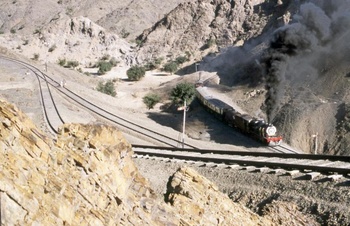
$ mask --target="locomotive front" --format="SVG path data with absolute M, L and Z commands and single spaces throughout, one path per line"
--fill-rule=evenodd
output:
M 266 124 L 266 127 L 264 128 L 265 132 L 265 136 L 267 144 L 270 146 L 274 146 L 278 145 L 282 142 L 282 138 L 281 136 L 277 136 L 277 131 L 276 127 L 271 124 Z
M 263 120 L 259 120 L 255 119 L 250 122 L 250 130 L 253 135 L 260 140 L 270 146 L 274 146 L 279 145 L 282 141 L 282 137 L 277 135 L 277 131 L 276 127 L 271 124 L 267 123 Z

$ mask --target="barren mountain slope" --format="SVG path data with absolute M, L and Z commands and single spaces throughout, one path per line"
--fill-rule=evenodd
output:
M 0 4 L 1 9 L 0 14 L 0 30 L 3 32 L 9 32 L 11 29 L 17 33 L 24 34 L 32 33 L 34 30 L 43 28 L 60 15 L 67 15 L 73 17 L 77 17 L 81 16 L 86 17 L 103 27 L 109 29 L 116 31 L 118 35 L 122 36 L 123 31 L 130 33 L 129 38 L 133 39 L 145 29 L 152 26 L 158 20 L 184 0 L 161 1 L 159 0 L 146 1 L 120 0 L 80 0 L 76 1 L 72 0 L 3 0 Z

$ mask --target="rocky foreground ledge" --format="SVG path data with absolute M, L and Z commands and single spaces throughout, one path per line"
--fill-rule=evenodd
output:
M 169 180 L 165 197 L 157 196 L 145 178 L 141 176 L 132 159 L 133 150 L 131 146 L 116 128 L 100 125 L 87 125 L 73 124 L 65 125 L 60 129 L 56 140 L 52 140 L 47 137 L 21 112 L 14 106 L 1 99 L 0 104 L 0 191 L 1 225 L 182 225 L 317 225 L 315 222 L 298 212 L 294 207 L 287 204 L 279 205 L 279 209 L 272 207 L 267 208 L 261 217 L 242 205 L 233 202 L 227 196 L 220 192 L 214 184 L 190 168 L 180 168 Z

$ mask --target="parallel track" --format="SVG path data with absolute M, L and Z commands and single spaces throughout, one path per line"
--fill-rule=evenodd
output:
M 60 83 L 56 81 L 36 67 L 33 66 L 25 62 L 5 57 L 0 57 L 2 58 L 24 66 L 30 70 L 38 77 L 38 81 L 42 80 L 46 81 L 46 83 L 59 92 L 64 96 L 79 105 L 87 109 L 105 120 L 111 122 L 124 129 L 124 131 L 134 135 L 136 134 L 146 139 L 154 142 L 155 144 L 173 147 L 176 147 L 180 145 L 180 141 L 171 137 L 165 135 L 147 128 L 125 119 L 115 114 L 104 109 L 75 93 L 71 90 L 66 88 L 60 87 Z M 48 108 L 43 105 L 46 119 L 47 119 L 49 126 L 53 131 L 57 132 L 57 130 L 50 121 L 51 120 L 48 116 Z M 197 149 L 197 147 L 184 142 L 184 147 Z M 44 94 L 42 93 L 43 89 L 41 88 L 41 95 L 42 103 L 46 105 L 47 101 L 43 99 Z M 52 102 L 57 115 L 60 115 L 55 104 L 53 100 Z M 50 99 L 54 100 L 51 95 Z M 40 87 L 42 87 L 41 83 Z
M 226 151 L 212 150 L 199 150 L 187 149 L 169 148 L 136 145 L 132 146 L 136 156 L 150 156 L 162 158 L 183 160 L 199 162 L 208 162 L 218 164 L 224 164 L 228 166 L 238 164 L 243 166 L 266 167 L 273 169 L 277 169 L 294 170 L 320 172 L 326 174 L 339 174 L 346 175 L 350 174 L 350 156 L 317 155 L 305 154 L 285 154 L 281 153 L 259 152 Z
M 60 115 L 51 92 L 51 88 L 55 89 L 63 95 L 78 104 L 107 120 L 134 132 L 143 134 L 143 136 L 155 139 L 158 143 L 162 143 L 170 147 L 161 147 L 137 145 L 132 145 L 136 155 L 149 156 L 153 156 L 165 158 L 172 158 L 193 161 L 209 162 L 231 166 L 233 164 L 238 164 L 246 166 L 267 167 L 275 169 L 279 168 L 291 170 L 295 169 L 300 170 L 310 170 L 324 173 L 341 174 L 346 175 L 350 174 L 350 156 L 344 156 L 319 155 L 297 154 L 294 151 L 282 146 L 278 148 L 274 147 L 279 153 L 261 152 L 246 152 L 232 151 L 210 150 L 200 150 L 186 143 L 185 148 L 176 148 L 179 141 L 150 130 L 146 128 L 124 119 L 102 108 L 80 96 L 68 89 L 60 87 L 59 83 L 44 73 L 39 69 L 27 63 L 9 58 L 3 57 L 2 58 L 24 66 L 33 72 L 37 77 L 40 89 L 41 100 L 45 117 L 52 132 L 57 134 L 57 125 L 65 123 Z

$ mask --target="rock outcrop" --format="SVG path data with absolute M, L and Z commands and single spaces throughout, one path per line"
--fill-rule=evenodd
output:
M 238 225 L 246 225 L 244 226 L 253 225 L 270 225 L 272 224 L 256 214 L 252 213 L 249 209 L 231 201 L 228 196 L 221 193 L 215 184 L 214 184 L 190 168 L 180 168 L 173 176 L 168 184 L 168 192 L 166 195 L 166 201 L 177 207 L 182 207 L 180 210 L 180 214 L 185 220 L 184 225 L 225 225 L 229 226 Z
M 23 113 L 19 112 L 17 108 L 1 100 L 0 105 L 0 147 L 0 186 L 1 208 L 1 225 L 31 225 L 35 224 L 46 225 L 144 225 L 178 225 L 179 219 L 164 202 L 159 202 L 149 185 L 146 179 L 141 176 L 133 163 L 131 146 L 115 128 L 103 126 L 93 126 L 72 124 L 63 126 L 60 131 L 56 143 L 44 136 Z
M 190 59 L 200 60 L 209 53 L 233 45 L 242 45 L 246 40 L 261 35 L 267 24 L 272 22 L 279 23 L 276 18 L 283 15 L 282 9 L 277 13 L 273 10 L 275 6 L 282 7 L 286 6 L 278 6 L 275 1 L 268 1 L 254 0 L 246 1 L 236 0 L 232 1 L 220 0 L 198 0 L 182 3 L 152 27 L 144 31 L 138 38 L 141 43 L 141 47 L 138 52 L 139 60 L 150 58 L 165 57 L 175 59 L 176 57 L 185 55 L 186 53 L 192 55 Z M 280 15 L 273 15 L 275 13 Z
M 154 193 L 149 183 L 138 171 L 132 159 L 132 147 L 115 128 L 102 125 L 65 124 L 60 129 L 56 140 L 51 140 L 38 130 L 28 118 L 14 106 L 1 100 L 0 107 L 0 217 L 1 225 L 169 225 L 271 225 L 279 225 L 282 221 L 286 226 L 290 222 L 305 226 L 306 219 L 297 211 L 295 206 L 286 205 L 278 208 L 274 205 L 266 207 L 266 216 L 262 217 L 240 204 L 232 202 L 227 195 L 220 192 L 217 186 L 190 168 L 179 169 L 169 180 L 165 201 Z

